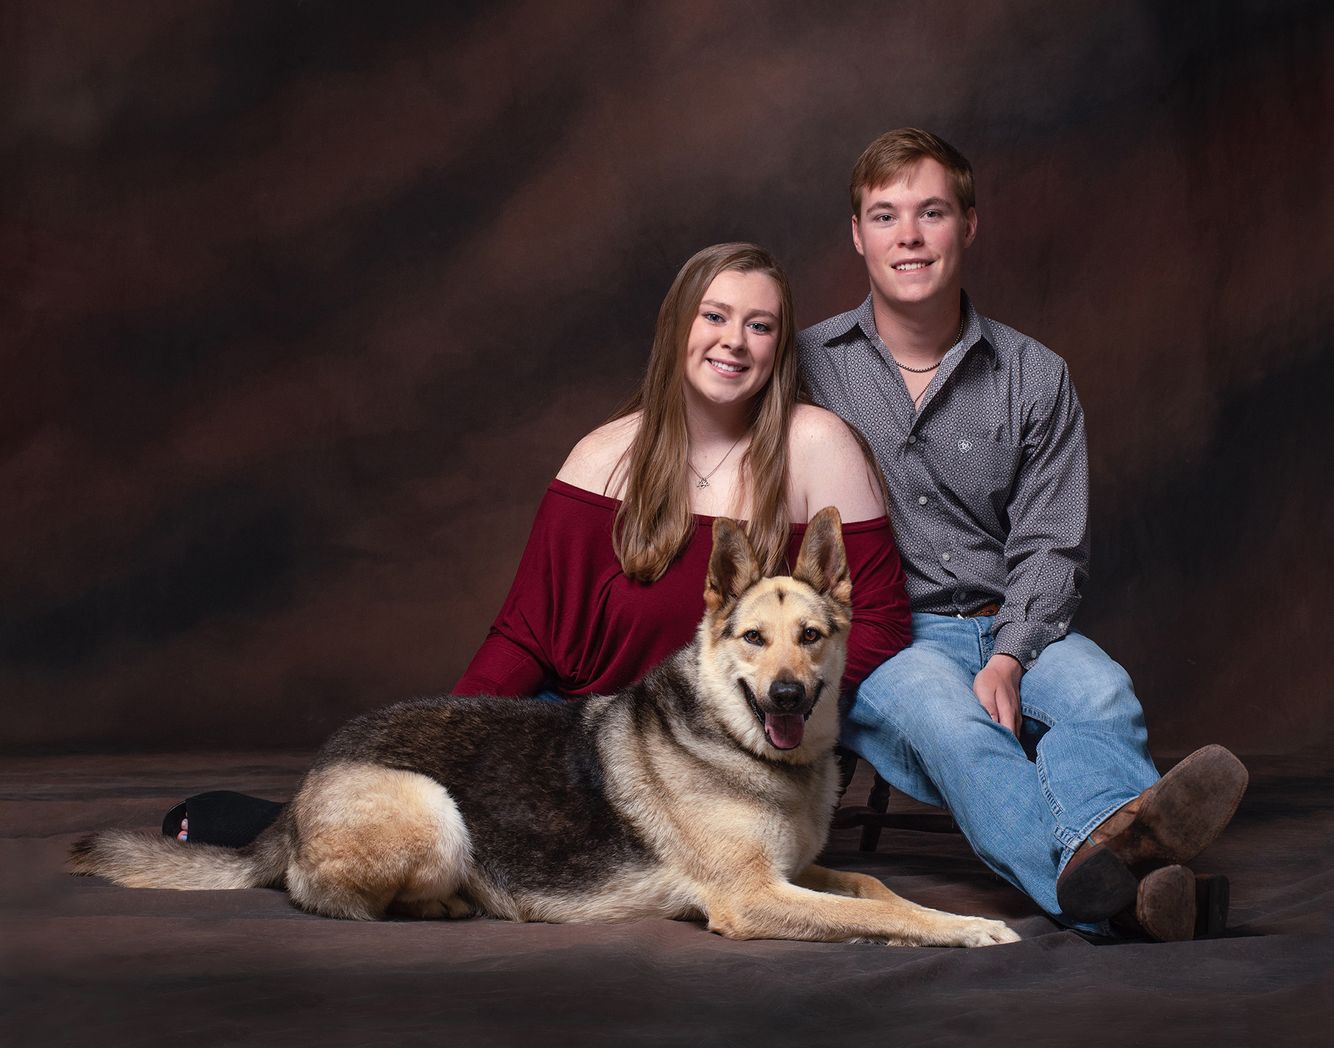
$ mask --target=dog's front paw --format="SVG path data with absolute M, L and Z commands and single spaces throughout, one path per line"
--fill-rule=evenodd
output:
M 1020 936 L 1002 922 L 978 917 L 957 917 L 956 921 L 950 929 L 951 938 L 949 945 L 968 947 L 986 946 L 1020 941 Z

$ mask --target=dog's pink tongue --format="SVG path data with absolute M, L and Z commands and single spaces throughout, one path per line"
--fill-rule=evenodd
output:
M 805 719 L 801 714 L 786 715 L 765 713 L 765 733 L 772 745 L 779 749 L 784 750 L 795 748 L 801 744 L 804 734 Z

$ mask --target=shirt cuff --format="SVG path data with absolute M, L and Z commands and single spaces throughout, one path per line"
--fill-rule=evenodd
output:
M 1038 658 L 1047 645 L 1063 638 L 1068 633 L 1071 623 L 1067 618 L 1054 623 L 1028 621 L 1024 622 L 1012 621 L 999 623 L 996 629 L 994 649 L 996 653 L 1009 655 L 1017 660 L 1026 672 Z

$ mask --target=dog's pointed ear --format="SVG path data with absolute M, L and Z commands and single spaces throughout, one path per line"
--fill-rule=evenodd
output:
M 830 506 L 821 510 L 812 517 L 807 525 L 793 577 L 809 585 L 819 593 L 826 594 L 846 606 L 851 607 L 851 585 L 846 553 L 841 532 L 841 521 L 837 508 Z
M 704 596 L 707 609 L 712 613 L 733 602 L 749 587 L 759 580 L 762 573 L 750 541 L 744 530 L 737 522 L 725 517 L 719 517 L 714 520 L 712 532 L 713 541 Z

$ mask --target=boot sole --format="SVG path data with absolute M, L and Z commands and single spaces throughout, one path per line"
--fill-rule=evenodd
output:
M 1075 920 L 1088 922 L 1102 920 L 1135 905 L 1139 878 L 1161 866 L 1188 863 L 1213 842 L 1229 822 L 1238 807 L 1248 781 L 1246 769 L 1237 758 L 1221 746 L 1212 745 L 1196 750 L 1171 769 L 1148 793 L 1130 826 L 1101 843 L 1087 843 L 1057 879 L 1057 900 L 1063 914 Z

